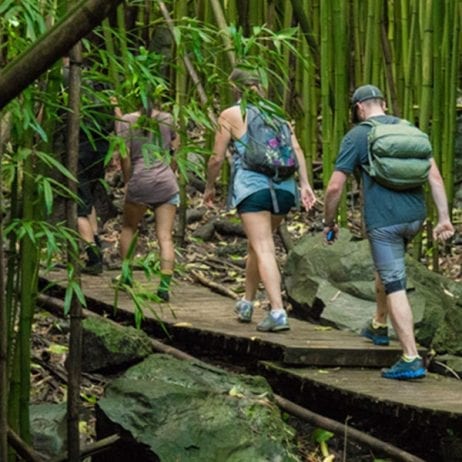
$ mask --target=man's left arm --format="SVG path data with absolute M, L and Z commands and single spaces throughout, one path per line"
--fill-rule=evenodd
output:
M 433 239 L 446 240 L 453 236 L 454 232 L 454 227 L 450 221 L 446 194 L 443 180 L 435 161 L 431 158 L 431 166 L 429 174 L 429 183 L 433 200 L 438 212 L 438 222 L 433 231 Z

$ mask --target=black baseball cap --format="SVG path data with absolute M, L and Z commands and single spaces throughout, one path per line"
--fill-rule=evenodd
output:
M 353 123 L 359 123 L 360 121 L 358 117 L 356 105 L 367 100 L 374 99 L 378 98 L 383 100 L 384 98 L 383 94 L 379 88 L 375 86 L 370 84 L 366 84 L 357 88 L 354 92 L 351 99 L 351 117 Z
M 383 94 L 379 88 L 375 86 L 370 84 L 366 84 L 357 88 L 354 92 L 351 99 L 351 104 L 353 107 L 358 103 L 371 99 L 375 99 L 378 98 L 383 100 L 384 98 Z

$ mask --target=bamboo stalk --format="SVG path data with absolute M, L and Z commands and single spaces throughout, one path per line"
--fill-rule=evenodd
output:
M 19 431 L 22 438 L 26 441 L 30 441 L 30 430 L 29 407 L 31 363 L 30 359 L 32 324 L 32 320 L 35 307 L 35 299 L 37 291 L 38 253 L 37 245 L 30 236 L 26 236 L 21 240 L 20 249 L 20 308 L 18 334 L 18 340 L 19 362 L 13 366 L 19 368 Z M 34 165 L 36 161 L 34 154 L 30 154 L 24 162 L 23 201 L 23 220 L 32 222 L 36 217 L 36 191 L 34 179 Z
M 456 113 L 457 95 L 459 64 L 460 42 L 459 38 L 461 25 L 460 25 L 462 10 L 461 4 L 455 1 L 452 5 L 453 10 L 448 10 L 448 15 L 452 16 L 453 25 L 451 30 L 452 46 L 450 49 L 448 76 L 449 86 L 448 103 L 446 107 L 448 118 L 447 129 L 449 133 L 448 138 L 449 145 L 447 150 L 444 154 L 442 161 L 442 168 L 443 176 L 446 180 L 445 186 L 449 204 L 451 209 L 454 196 L 454 177 L 455 151 L 454 147 L 455 143 L 455 135 L 457 130 L 456 125 Z M 448 2 L 448 7 L 452 6 Z
M 233 68 L 236 60 L 228 30 L 228 26 L 219 0 L 211 0 L 211 6 L 212 6 L 216 21 L 220 29 L 221 34 L 222 38 L 229 61 Z
M 294 15 L 297 19 L 307 44 L 313 57 L 314 62 L 316 63 L 316 67 L 319 68 L 319 52 L 318 45 L 315 39 L 309 23 L 308 17 L 302 5 L 301 0 L 291 0 L 292 7 Z
M 2 262 L 0 265 L 0 332 L 2 333 L 0 336 L 0 460 L 6 461 L 8 457 L 8 444 L 7 439 L 8 417 L 8 330 L 8 319 L 6 302 L 5 298 L 4 267 L 3 263 L 5 258 L 4 254 L 3 217 L 4 204 L 3 191 L 3 170 L 0 168 L 0 262 Z M 3 131 L 0 126 L 0 165 L 3 165 L 3 150 L 5 145 L 3 137 Z
M 331 36 L 331 0 L 321 1 L 321 7 L 320 11 L 321 17 L 321 28 L 320 32 L 321 36 L 321 105 L 322 131 L 323 135 L 322 142 L 323 164 L 323 182 L 326 186 L 332 171 L 333 152 L 332 139 L 332 109 L 330 105 L 330 81 L 332 65 L 331 63 L 332 55 L 332 48 L 330 47 L 327 39 Z
M 69 458 L 69 462 L 79 462 L 80 456 L 79 415 L 81 366 L 82 356 L 82 308 L 78 297 L 74 295 L 71 302 L 70 315 L 70 328 L 68 370 L 69 380 L 67 402 L 67 441 Z M 77 178 L 77 168 L 79 152 L 80 106 L 81 68 L 82 53 L 80 42 L 70 50 L 69 103 L 70 110 L 67 122 L 67 166 L 72 175 Z M 68 228 L 77 231 L 77 203 L 73 200 L 68 200 L 66 204 L 66 219 Z M 75 271 L 75 280 L 80 284 L 80 272 L 79 261 L 72 251 L 70 242 L 68 248 L 68 261 Z M 68 180 L 68 187 L 75 195 L 77 191 L 77 186 L 75 182 Z
M 102 21 L 102 28 L 104 39 L 105 47 L 110 57 L 116 56 L 113 35 L 108 19 L 107 18 Z M 115 63 L 114 59 L 109 59 L 108 66 L 108 74 L 111 82 L 117 94 L 119 94 L 119 77 Z M 122 111 L 124 112 L 125 108 L 122 105 Z

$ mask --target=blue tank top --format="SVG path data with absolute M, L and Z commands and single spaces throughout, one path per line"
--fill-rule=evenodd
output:
M 291 177 L 281 182 L 272 182 L 268 176 L 242 167 L 241 157 L 245 149 L 248 137 L 246 132 L 240 139 L 232 141 L 233 153 L 231 169 L 231 178 L 227 204 L 229 208 L 234 208 L 245 199 L 252 194 L 264 189 L 270 189 L 271 185 L 276 189 L 284 190 L 293 194 L 298 205 L 299 203 L 298 190 L 294 175 Z

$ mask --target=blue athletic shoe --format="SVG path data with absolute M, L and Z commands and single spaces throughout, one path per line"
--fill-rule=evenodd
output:
M 385 346 L 389 345 L 388 327 L 383 327 L 373 328 L 372 320 L 367 323 L 367 325 L 361 330 L 360 335 L 369 339 L 376 345 Z
M 253 312 L 253 303 L 245 300 L 239 300 L 236 304 L 234 309 L 236 313 L 238 316 L 238 321 L 245 323 L 250 323 L 252 318 Z
M 391 379 L 404 380 L 421 378 L 425 377 L 426 373 L 426 369 L 424 366 L 422 358 L 418 357 L 413 360 L 414 361 L 407 362 L 402 358 L 392 366 L 386 369 L 382 369 L 382 377 Z
M 280 314 L 277 318 L 274 318 L 272 314 L 268 312 L 268 314 L 257 326 L 257 331 L 268 332 L 276 332 L 285 330 L 289 330 L 290 328 L 288 323 L 287 314 L 285 313 Z

